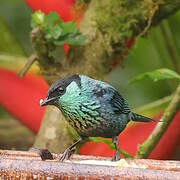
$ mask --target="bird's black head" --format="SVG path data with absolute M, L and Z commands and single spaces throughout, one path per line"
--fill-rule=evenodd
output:
M 52 105 L 56 105 L 56 103 L 59 97 L 66 93 L 66 88 L 72 81 L 73 83 L 73 81 L 77 83 L 80 88 L 81 86 L 81 80 L 79 75 L 75 74 L 76 75 L 73 75 L 66 77 L 63 79 L 55 81 L 50 87 L 47 94 L 46 98 L 43 101 L 41 98 L 40 102 L 40 106 Z

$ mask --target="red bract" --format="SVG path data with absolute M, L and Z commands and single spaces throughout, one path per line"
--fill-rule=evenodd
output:
M 26 0 L 26 2 L 31 9 L 34 10 L 40 10 L 45 13 L 47 14 L 52 11 L 54 11 L 58 13 L 61 18 L 65 21 L 69 21 L 73 20 L 75 16 L 74 15 L 73 6 L 75 2 L 75 0 Z
M 38 132 L 40 125 L 44 112 L 45 109 L 40 107 L 39 103 L 40 99 L 45 97 L 48 89 L 48 86 L 43 79 L 39 75 L 39 77 L 31 75 L 28 75 L 23 78 L 22 79 L 17 76 L 16 73 L 6 70 L 0 69 L 0 102 L 3 107 L 15 117 L 29 128 L 36 132 Z
M 67 54 L 69 50 L 69 45 L 68 44 L 64 44 L 64 52 Z

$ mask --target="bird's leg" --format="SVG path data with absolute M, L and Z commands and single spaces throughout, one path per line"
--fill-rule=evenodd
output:
M 116 161 L 120 160 L 120 157 L 118 149 L 118 136 L 114 136 L 112 139 L 112 141 L 115 146 L 115 151 L 116 149 L 114 156 L 113 155 L 112 161 Z
M 62 155 L 59 159 L 60 162 L 61 160 L 61 162 L 65 160 L 65 159 L 69 159 L 72 154 L 72 152 L 73 148 L 83 140 L 82 138 L 78 138 L 80 139 L 76 141 L 76 142 L 66 149 L 65 150 Z
M 41 158 L 43 160 L 53 160 L 53 156 L 49 150 L 47 149 L 41 149 L 33 147 L 29 149 L 30 152 L 34 152 L 38 154 Z

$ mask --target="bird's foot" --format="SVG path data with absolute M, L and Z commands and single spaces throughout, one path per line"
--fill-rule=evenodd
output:
M 59 161 L 62 162 L 65 160 L 68 160 L 70 157 L 74 152 L 74 150 L 69 148 L 65 149 L 65 150 L 61 156 L 59 157 L 58 158 Z
M 112 159 L 112 161 L 116 161 L 120 160 L 120 156 L 118 151 L 116 151 Z
M 54 159 L 52 154 L 51 153 L 48 149 L 41 149 L 33 147 L 29 149 L 30 152 L 34 152 L 38 154 L 44 162 L 44 160 L 53 160 Z

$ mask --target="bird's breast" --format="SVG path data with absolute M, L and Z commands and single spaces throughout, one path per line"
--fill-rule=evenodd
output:
M 88 136 L 86 137 L 92 136 L 111 137 L 120 133 L 126 126 L 127 122 L 127 118 L 122 116 L 115 116 L 112 111 L 108 111 L 108 106 L 106 110 L 105 106 L 99 106 L 101 105 L 96 103 L 90 102 L 85 102 L 87 103 L 82 103 L 75 107 L 62 108 L 62 112 L 71 126 L 82 136 Z

